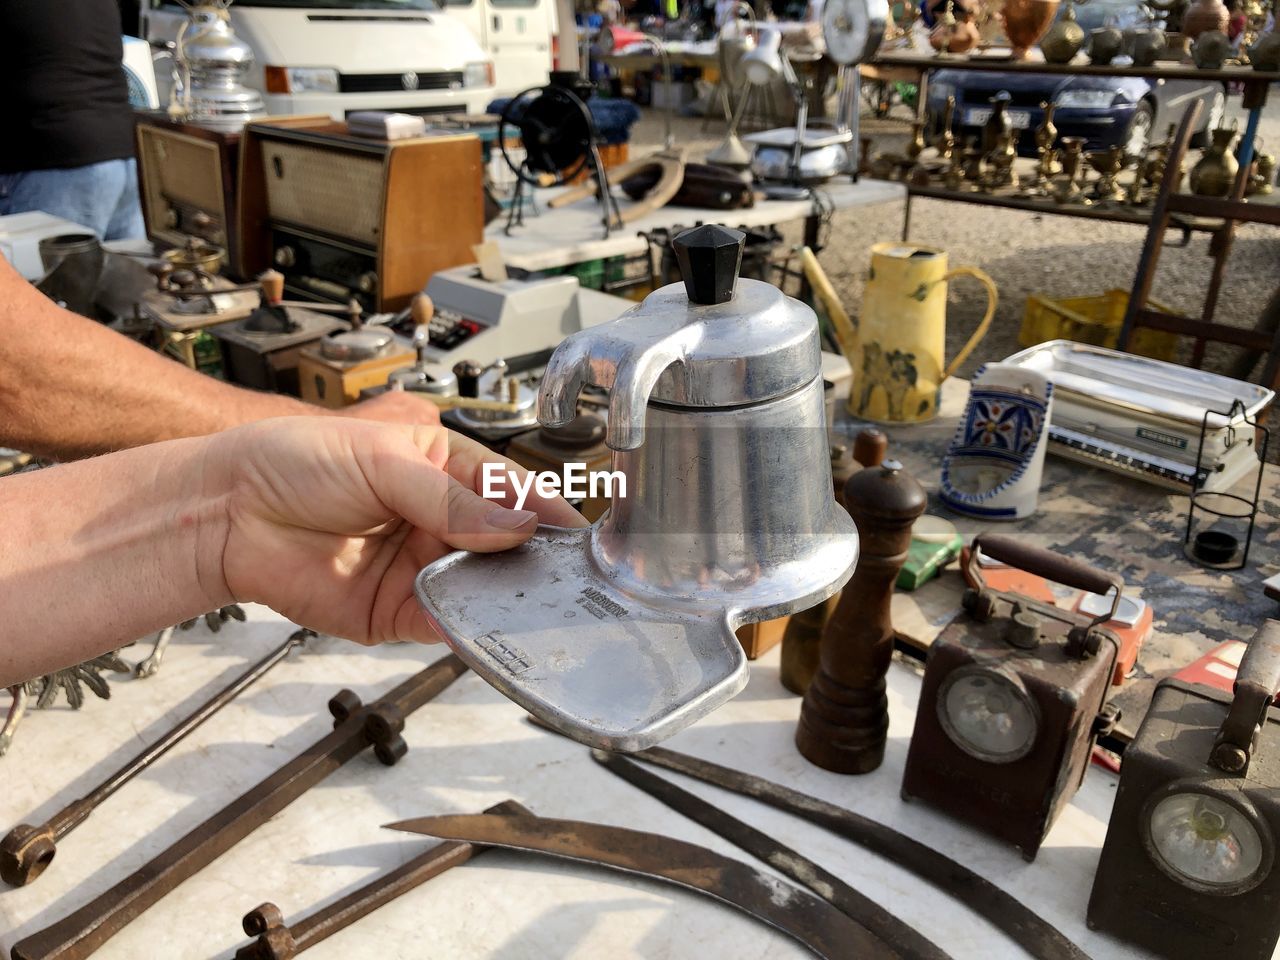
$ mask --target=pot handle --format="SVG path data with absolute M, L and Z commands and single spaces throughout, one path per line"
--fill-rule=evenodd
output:
M 942 374 L 942 380 L 946 380 L 964 361 L 988 332 L 998 303 L 998 294 L 996 285 L 989 275 L 977 267 L 961 266 L 949 270 L 939 282 L 945 282 L 958 276 L 968 276 L 977 280 L 986 288 L 988 300 L 985 314 L 968 342 L 946 367 Z
M 1244 775 L 1248 769 L 1259 728 L 1266 722 L 1266 711 L 1275 699 L 1280 683 L 1280 621 L 1267 620 L 1249 643 L 1238 670 L 1231 707 L 1217 734 L 1209 763 L 1224 772 L 1235 775 Z

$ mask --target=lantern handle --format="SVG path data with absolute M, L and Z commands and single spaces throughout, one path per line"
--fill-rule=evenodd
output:
M 1229 774 L 1244 775 L 1247 771 L 1258 733 L 1266 721 L 1267 709 L 1275 699 L 1280 683 L 1280 620 L 1267 620 L 1248 645 L 1241 662 L 1234 685 L 1234 694 L 1230 709 L 1219 730 L 1209 760 L 1211 765 Z

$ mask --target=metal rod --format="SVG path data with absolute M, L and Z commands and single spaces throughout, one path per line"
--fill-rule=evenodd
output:
M 264 903 L 243 917 L 243 930 L 256 941 L 239 948 L 235 955 L 236 960 L 286 960 L 320 943 L 386 904 L 455 866 L 461 865 L 490 848 L 461 841 L 447 841 L 433 846 L 418 856 L 334 902 L 285 927 L 279 907 L 272 903 Z M 533 816 L 532 812 L 514 800 L 506 800 L 487 809 L 484 813 L 511 816 Z
M 611 772 L 809 889 L 880 939 L 903 960 L 949 960 L 950 955 L 896 917 L 833 874 L 750 825 L 733 817 L 719 808 L 619 755 L 592 749 L 592 758 Z
M 185 835 L 144 866 L 89 903 L 49 927 L 28 936 L 12 947 L 10 960 L 82 960 L 188 878 L 200 871 L 308 790 L 371 745 L 380 762 L 392 766 L 408 749 L 400 734 L 405 717 L 449 687 L 468 668 L 451 653 L 417 673 L 372 704 L 365 706 L 351 690 L 342 690 L 328 702 L 335 729 Z
M 69 804 L 39 827 L 22 824 L 14 828 L 0 842 L 0 878 L 10 885 L 23 886 L 37 879 L 50 864 L 56 852 L 56 842 L 82 822 L 104 801 L 234 699 L 286 657 L 290 651 L 315 634 L 304 628 L 293 633 L 283 644 L 236 679 L 88 793 Z

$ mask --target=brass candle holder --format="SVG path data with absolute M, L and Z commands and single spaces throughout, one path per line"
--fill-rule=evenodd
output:
M 1084 137 L 1064 137 L 1061 141 L 1062 146 L 1061 161 L 1062 172 L 1055 180 L 1050 192 L 1054 202 L 1061 204 L 1074 203 L 1089 206 L 1092 202 L 1084 193 L 1080 180 L 1083 170 L 1083 147 L 1086 141 Z
M 952 129 L 953 125 L 956 103 L 954 96 L 949 96 L 946 102 L 941 129 L 935 143 L 939 158 L 948 162 L 952 161 L 955 148 L 955 137 Z

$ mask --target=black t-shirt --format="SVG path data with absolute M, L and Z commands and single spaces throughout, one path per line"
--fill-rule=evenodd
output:
M 133 155 L 133 119 L 122 62 L 121 13 L 116 0 L 0 0 L 0 172 L 77 167 Z

